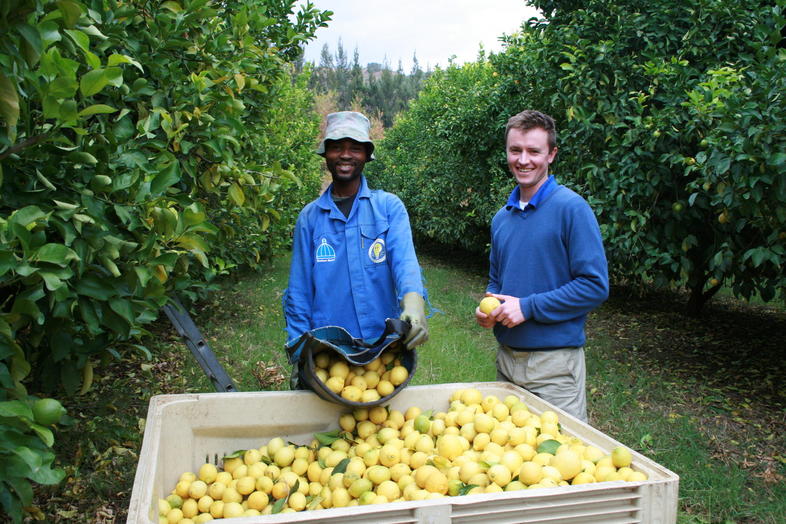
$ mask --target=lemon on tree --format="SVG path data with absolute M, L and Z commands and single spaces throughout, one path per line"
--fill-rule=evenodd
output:
M 38 424 L 44 426 L 48 426 L 59 423 L 62 418 L 65 414 L 66 410 L 58 400 L 51 398 L 43 398 L 35 401 L 32 406 L 32 410 L 34 421 Z

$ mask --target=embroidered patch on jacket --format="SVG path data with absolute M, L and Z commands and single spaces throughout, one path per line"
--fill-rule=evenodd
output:
M 333 262 L 336 258 L 336 254 L 335 250 L 332 246 L 328 244 L 326 239 L 322 237 L 320 245 L 317 247 L 316 254 L 316 262 Z
M 385 243 L 384 239 L 378 238 L 371 244 L 368 253 L 368 255 L 371 261 L 375 263 L 380 263 L 386 261 L 386 254 Z

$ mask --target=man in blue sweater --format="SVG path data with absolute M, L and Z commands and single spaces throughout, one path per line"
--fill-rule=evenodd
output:
M 503 303 L 487 315 L 476 309 L 476 320 L 481 327 L 492 328 L 499 345 L 496 363 L 498 380 L 506 380 L 519 385 L 581 420 L 587 422 L 584 351 L 585 336 L 584 327 L 587 314 L 608 297 L 608 269 L 599 227 L 595 215 L 584 199 L 549 175 L 549 167 L 557 155 L 555 123 L 551 117 L 537 111 L 528 110 L 511 117 L 506 128 L 506 149 L 508 166 L 517 184 L 506 203 L 492 219 L 489 282 L 486 295 L 495 297 Z

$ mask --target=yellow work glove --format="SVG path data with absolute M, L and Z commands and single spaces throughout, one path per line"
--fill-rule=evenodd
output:
M 428 340 L 428 332 L 425 311 L 425 303 L 423 297 L 416 292 L 410 292 L 405 294 L 400 304 L 402 309 L 400 320 L 404 321 L 408 321 L 411 325 L 409 332 L 404 340 L 404 344 L 407 349 L 412 349 L 417 346 L 424 343 Z

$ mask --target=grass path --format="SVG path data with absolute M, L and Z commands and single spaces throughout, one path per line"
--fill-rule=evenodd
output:
M 746 306 L 730 301 L 715 304 L 701 320 L 686 319 L 678 311 L 681 297 L 655 294 L 641 299 L 615 287 L 609 301 L 589 317 L 587 347 L 590 423 L 680 475 L 680 523 L 777 523 L 786 512 L 786 441 L 783 430 L 786 425 L 786 364 L 782 361 L 786 316 L 782 309 Z M 37 500 L 48 520 L 56 522 L 123 522 L 130 495 L 147 403 L 153 394 L 213 391 L 184 344 L 164 321 L 157 325 L 148 345 L 156 357 L 153 363 L 136 358 L 100 367 L 93 392 L 66 405 L 78 423 L 57 435 L 58 459 L 70 476 L 60 487 L 37 492 Z M 287 259 L 275 259 L 266 274 L 245 274 L 229 280 L 191 315 L 240 390 L 287 389 L 289 371 L 282 348 L 285 338 L 280 299 L 287 280 Z M 419 384 L 494 380 L 494 341 L 491 333 L 476 327 L 472 313 L 487 283 L 483 267 L 421 255 L 431 304 L 440 311 L 429 320 L 430 341 L 419 349 L 418 369 L 412 383 Z

